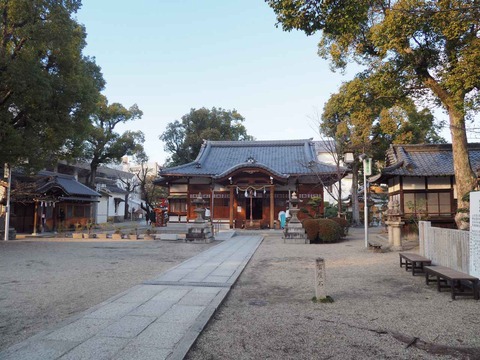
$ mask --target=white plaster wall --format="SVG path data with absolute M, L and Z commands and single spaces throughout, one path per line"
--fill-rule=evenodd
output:
M 108 197 L 104 195 L 100 198 L 100 202 L 97 205 L 96 222 L 99 223 L 103 223 L 107 222 L 108 215 L 107 212 L 107 207 Z

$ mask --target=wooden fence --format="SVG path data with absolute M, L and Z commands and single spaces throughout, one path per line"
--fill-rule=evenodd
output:
M 469 231 L 456 230 L 443 228 L 432 227 L 430 222 L 422 220 L 419 224 L 419 250 L 420 254 L 432 260 L 432 264 L 445 266 L 469 274 Z

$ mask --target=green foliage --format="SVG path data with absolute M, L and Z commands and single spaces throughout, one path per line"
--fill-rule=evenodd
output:
M 244 118 L 235 110 L 226 110 L 214 107 L 210 110 L 205 108 L 193 109 L 187 114 L 182 117 L 181 121 L 177 120 L 167 125 L 167 129 L 159 137 L 165 144 L 165 150 L 172 155 L 168 162 L 169 167 L 183 164 L 194 161 L 199 152 L 204 140 L 211 140 L 215 141 L 222 140 L 228 141 L 247 140 L 254 140 L 248 133 L 243 124 Z
M 327 295 L 325 298 L 318 298 L 314 296 L 312 299 L 312 302 L 317 303 L 333 303 L 334 301 L 334 299 L 330 296 Z
M 320 217 L 321 215 L 322 196 L 314 196 L 309 199 L 309 201 L 305 204 L 309 206 L 300 208 L 301 212 L 306 215 L 310 218 L 314 218 L 315 219 Z
M 94 108 L 101 90 L 105 85 L 100 69 L 92 59 L 82 55 L 86 35 L 84 27 L 75 20 L 74 15 L 81 5 L 80 1 L 9 0 L 0 2 L 0 12 L 2 16 L 0 29 L 0 163 L 7 162 L 15 166 L 21 165 L 36 170 L 60 158 L 68 158 L 78 155 L 78 147 L 81 143 L 89 123 L 89 115 Z
M 136 104 L 127 109 L 123 105 L 116 103 L 109 105 L 107 99 L 102 96 L 91 119 L 92 122 L 88 129 L 88 137 L 84 145 L 84 158 L 89 161 L 91 169 L 89 181 L 89 185 L 93 187 L 95 185 L 96 171 L 101 164 L 107 164 L 113 162 L 118 162 L 125 155 L 135 155 L 141 158 L 145 158 L 146 156 L 143 149 L 144 135 L 141 131 L 127 131 L 122 134 L 115 132 L 115 127 L 120 123 L 124 123 L 141 118 L 143 114 Z
M 329 219 L 317 219 L 318 224 L 319 228 L 318 236 L 320 240 L 320 242 L 325 243 L 333 243 L 337 242 L 341 239 L 343 230 L 339 224 Z
M 348 106 L 343 110 L 339 107 L 333 112 L 335 121 L 339 122 L 338 131 L 352 137 L 349 141 L 355 150 L 361 150 L 363 145 L 376 143 L 367 125 L 380 114 L 387 118 L 380 126 L 386 134 L 401 136 L 392 125 L 399 122 L 398 114 L 384 114 L 395 106 L 403 106 L 403 99 L 410 97 L 434 102 L 445 109 L 449 116 L 457 192 L 462 195 L 474 188 L 476 179 L 469 162 L 465 121 L 472 118 L 480 109 L 480 44 L 478 33 L 480 26 L 480 9 L 476 0 L 458 1 L 419 1 L 401 0 L 389 2 L 376 1 L 266 0 L 276 14 L 278 22 L 287 31 L 295 29 L 303 31 L 308 35 L 320 32 L 319 55 L 330 59 L 333 68 L 343 69 L 352 59 L 369 70 L 350 83 L 347 100 L 363 106 L 352 115 Z M 384 100 L 401 100 L 401 104 L 383 105 Z M 368 92 L 361 88 L 364 82 L 369 83 Z M 414 131 L 406 131 L 407 138 L 415 136 Z M 458 199 L 459 208 L 467 205 L 463 200 Z M 345 97 L 342 90 L 336 97 Z M 346 116 L 350 122 L 342 121 Z
M 305 230 L 307 237 L 307 238 L 311 243 L 315 243 L 318 242 L 318 238 L 319 226 L 317 220 L 313 219 L 306 219 L 304 220 L 303 221 L 303 226 Z
M 324 213 L 325 211 L 324 216 L 327 218 L 331 218 L 337 216 L 338 212 L 338 206 L 335 204 L 329 204 L 327 201 L 325 204 Z
M 344 237 L 348 234 L 349 224 L 349 223 L 346 219 L 337 217 L 332 217 L 328 219 L 332 221 L 333 221 L 340 225 L 342 232 L 341 236 Z

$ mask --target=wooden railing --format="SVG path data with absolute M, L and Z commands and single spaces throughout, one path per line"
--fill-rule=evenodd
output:
M 419 221 L 419 251 L 421 255 L 431 259 L 433 264 L 445 266 L 461 272 L 469 273 L 469 231 L 432 227 L 430 222 L 426 221 Z

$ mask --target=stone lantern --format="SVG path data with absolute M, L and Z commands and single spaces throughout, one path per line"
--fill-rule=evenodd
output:
M 195 211 L 196 215 L 195 223 L 205 223 L 204 217 L 205 211 L 204 205 L 205 203 L 205 199 L 204 201 L 200 192 L 199 192 L 197 196 L 192 202 L 195 206 L 194 213 Z
M 204 207 L 205 203 L 200 192 L 192 202 L 195 206 L 194 212 L 196 213 L 196 219 L 187 229 L 185 240 L 190 241 L 196 243 L 209 243 L 214 239 L 211 224 L 204 220 L 205 209 Z
M 397 200 L 391 200 L 388 204 L 387 217 L 387 221 L 384 222 L 388 227 L 388 237 L 390 248 L 393 250 L 402 250 L 401 237 L 401 228 L 405 223 L 401 221 L 401 216 L 400 205 Z
M 285 243 L 304 244 L 309 243 L 303 225 L 298 218 L 297 215 L 299 211 L 298 205 L 301 201 L 298 199 L 297 194 L 293 192 L 289 201 L 289 212 L 291 216 L 290 220 L 286 225 L 284 233 L 284 239 Z

